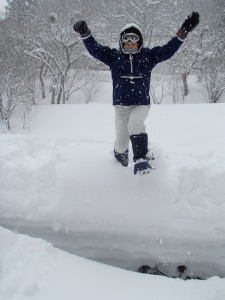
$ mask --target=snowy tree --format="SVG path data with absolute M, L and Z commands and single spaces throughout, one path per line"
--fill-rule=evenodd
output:
M 209 80 L 209 75 L 213 74 L 214 81 L 220 82 L 219 78 L 221 78 L 221 70 L 219 71 L 217 66 L 219 61 L 224 61 L 221 54 L 218 56 L 218 49 L 224 48 L 224 40 L 224 25 L 220 26 L 218 20 L 222 21 L 224 14 L 225 5 L 224 1 L 199 0 L 198 4 L 199 6 L 196 10 L 200 12 L 200 24 L 194 31 L 189 34 L 187 39 L 178 52 L 168 63 L 173 69 L 175 68 L 178 74 L 181 74 L 183 85 L 184 96 L 187 96 L 189 92 L 188 82 L 187 80 L 189 75 L 194 72 L 198 74 L 199 79 L 203 78 L 207 71 L 207 85 L 209 90 Z M 209 55 L 209 52 L 216 54 L 217 59 L 212 60 L 212 55 Z M 219 76 L 215 76 L 214 71 L 218 69 Z M 211 12 L 210 16 L 208 13 L 209 9 Z M 187 3 L 187 8 L 189 5 L 191 3 Z M 206 67 L 207 61 L 208 65 Z M 209 61 L 208 57 L 210 56 Z
M 64 104 L 70 93 L 66 90 L 66 83 L 71 76 L 76 76 L 75 72 L 71 73 L 70 71 L 75 67 L 82 53 L 79 39 L 75 37 L 72 27 L 74 15 L 72 12 L 63 14 L 63 11 L 58 8 L 59 14 L 57 11 L 56 4 L 60 5 L 60 1 L 58 1 L 53 5 L 52 1 L 32 0 L 24 2 L 23 0 L 18 0 L 10 3 L 8 11 L 8 21 L 11 22 L 11 36 L 17 36 L 18 41 L 21 46 L 20 50 L 27 55 L 27 59 L 31 61 L 35 59 L 38 63 L 39 71 L 39 76 L 42 88 L 42 95 L 45 96 L 44 85 L 44 78 L 43 74 L 47 72 L 50 73 L 54 80 L 57 80 L 59 91 L 58 89 L 57 103 L 61 103 L 61 100 Z M 51 11 L 55 8 L 55 12 Z M 64 9 L 66 8 L 64 2 Z M 73 82 L 75 82 L 73 77 Z
M 188 77 L 194 69 L 198 68 L 202 53 L 202 40 L 206 30 L 203 28 L 204 29 L 200 32 L 193 32 L 191 36 L 187 37 L 190 39 L 188 41 L 184 43 L 179 51 L 168 63 L 172 68 L 174 70 L 176 70 L 176 72 L 181 74 L 183 85 L 184 96 L 187 96 L 189 93 L 189 89 L 187 79 Z
M 108 13 L 108 18 L 113 27 L 114 31 L 116 30 L 118 40 L 118 34 L 123 26 L 128 23 L 135 23 L 141 27 L 142 31 L 144 40 L 147 47 L 155 45 L 158 41 L 160 37 L 161 39 L 165 34 L 166 29 L 164 20 L 170 19 L 170 16 L 166 10 L 166 5 L 165 1 L 161 0 L 157 1 L 143 0 L 136 0 L 128 1 L 125 0 L 121 1 L 114 1 L 114 8 L 110 7 L 110 11 L 106 12 L 106 16 Z M 112 9 L 115 12 L 112 15 Z
M 0 22 L 0 38 L 1 42 L 0 47 L 0 67 L 1 71 L 0 78 L 0 115 L 1 121 L 6 122 L 7 126 L 9 130 L 11 129 L 10 120 L 13 114 L 18 113 L 19 119 L 24 121 L 26 112 L 30 109 L 31 104 L 35 104 L 34 99 L 34 93 L 32 84 L 32 66 L 28 62 L 25 56 L 20 50 L 20 46 L 16 38 L 12 37 L 10 33 L 10 23 L 7 19 Z
M 206 38 L 203 43 L 204 50 L 201 58 L 200 69 L 200 79 L 207 92 L 209 102 L 215 103 L 219 101 L 222 96 L 225 92 L 225 42 L 224 38 L 225 34 L 225 2 L 220 0 L 216 0 L 213 4 L 209 2 L 209 7 L 212 13 L 213 17 L 208 22 L 209 31 L 208 29 Z
M 63 94 L 63 104 L 66 100 L 66 92 L 65 85 L 68 80 L 69 76 L 69 72 L 78 60 L 78 56 L 74 49 L 78 46 L 79 41 L 74 38 L 71 38 L 72 32 L 71 26 L 66 28 L 63 23 L 59 19 L 57 15 L 49 15 L 49 30 L 45 32 L 46 36 L 40 35 L 34 42 L 30 42 L 29 47 L 30 45 L 31 50 L 26 50 L 27 54 L 42 62 L 49 70 L 52 74 L 54 78 L 56 78 L 59 84 L 59 91 L 57 101 L 58 105 L 60 103 L 62 94 Z
M 172 78 L 176 78 L 179 73 L 183 81 L 184 96 L 188 94 L 187 77 L 193 72 L 197 72 L 202 82 L 206 86 L 206 76 L 204 72 L 213 68 L 218 70 L 218 76 L 214 76 L 215 84 L 223 77 L 224 72 L 221 64 L 220 68 L 214 66 L 219 66 L 219 61 L 224 61 L 224 1 L 220 0 L 178 1 L 170 0 L 166 1 L 142 0 L 123 1 L 115 0 L 112 4 L 111 0 L 80 0 L 9 0 L 5 20 L 3 21 L 4 29 L 1 33 L 5 48 L 3 52 L 7 62 L 1 68 L 3 76 L 20 69 L 27 79 L 23 81 L 28 88 L 29 92 L 33 93 L 33 102 L 36 92 L 35 79 L 39 78 L 42 97 L 46 96 L 46 85 L 52 82 L 52 103 L 65 103 L 73 92 L 82 87 L 84 82 L 79 69 L 92 68 L 106 68 L 101 64 L 93 64 L 87 56 L 86 51 L 78 35 L 73 32 L 72 26 L 77 20 L 85 19 L 94 35 L 100 43 L 115 47 L 118 43 L 119 32 L 126 23 L 135 22 L 142 28 L 145 45 L 151 47 L 164 44 L 171 38 L 182 23 L 185 17 L 193 11 L 200 11 L 200 26 L 189 35 L 187 40 L 173 59 L 168 61 L 171 68 L 166 67 Z M 212 72 L 207 71 L 207 83 Z M 214 59 L 213 53 L 216 54 L 217 59 Z M 166 71 L 160 73 L 163 77 Z M 165 88 L 162 93 L 165 95 Z M 212 53 L 208 51 L 210 47 Z M 209 9 L 212 13 L 208 14 Z

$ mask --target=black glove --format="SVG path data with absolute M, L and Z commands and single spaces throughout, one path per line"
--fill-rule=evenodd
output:
M 86 37 L 90 35 L 91 33 L 91 32 L 87 26 L 86 22 L 83 20 L 79 20 L 81 21 L 76 22 L 73 27 L 74 31 L 80 33 L 81 37 Z
M 199 23 L 199 16 L 198 12 L 192 12 L 192 15 L 187 17 L 186 19 L 179 30 L 178 29 L 177 36 L 182 40 L 184 40 L 187 36 L 187 34 L 193 30 Z

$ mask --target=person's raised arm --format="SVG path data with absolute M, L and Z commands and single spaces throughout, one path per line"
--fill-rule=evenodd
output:
M 188 16 L 177 32 L 175 37 L 174 37 L 166 44 L 164 46 L 152 48 L 150 54 L 150 58 L 152 58 L 154 66 L 160 62 L 164 61 L 172 57 L 183 43 L 189 32 L 191 32 L 199 23 L 199 15 L 197 12 L 193 12 L 191 16 Z
M 74 25 L 73 28 L 75 32 L 79 33 L 88 51 L 93 57 L 107 65 L 110 66 L 112 62 L 113 57 L 112 56 L 112 49 L 106 46 L 103 46 L 97 42 L 94 38 L 91 33 L 91 31 L 88 27 L 86 22 L 83 20 L 79 20 L 81 21 L 77 21 Z

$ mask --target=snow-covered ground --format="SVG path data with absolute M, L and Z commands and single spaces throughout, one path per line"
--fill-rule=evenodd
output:
M 166 299 L 219 300 L 225 298 L 225 279 L 219 277 L 225 277 L 225 195 L 225 116 L 225 104 L 153 105 L 146 123 L 150 142 L 150 148 L 156 158 L 152 163 L 156 169 L 147 177 L 134 176 L 132 158 L 128 168 L 124 168 L 116 162 L 112 154 L 114 137 L 114 111 L 108 98 L 104 103 L 58 105 L 53 106 L 43 105 L 34 107 L 29 129 L 15 134 L 0 134 L 0 226 L 0 286 L 0 300 L 22 300 L 101 299 Z M 210 279 L 204 280 L 190 280 L 186 281 L 134 272 L 143 264 L 158 265 L 171 276 L 176 265 L 185 264 L 188 268 L 188 274 Z M 30 236 L 39 236 L 59 247 L 78 255 L 73 255 L 53 247 L 49 242 Z M 91 261 L 77 256 L 81 256 L 105 263 Z

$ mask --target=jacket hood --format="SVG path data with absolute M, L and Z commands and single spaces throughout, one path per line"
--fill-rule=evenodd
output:
M 126 33 L 134 33 L 138 35 L 140 39 L 138 43 L 138 49 L 134 54 L 139 52 L 140 50 L 143 46 L 143 38 L 142 33 L 140 28 L 137 24 L 133 23 L 129 23 L 125 25 L 122 29 L 120 33 L 120 46 L 123 52 L 125 53 L 123 47 L 122 40 L 122 36 Z
M 141 29 L 137 24 L 133 23 L 129 23 L 125 25 L 121 30 L 121 34 L 128 32 L 126 31 L 132 28 L 134 28 L 134 29 L 139 31 L 140 34 L 143 34 L 141 33 Z

